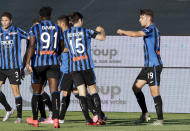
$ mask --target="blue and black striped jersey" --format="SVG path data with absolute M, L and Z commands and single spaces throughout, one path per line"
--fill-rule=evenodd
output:
M 65 73 L 69 73 L 70 72 L 69 69 L 70 60 L 69 62 L 70 59 L 69 58 L 69 53 L 62 53 L 61 56 L 60 60 L 61 58 L 61 62 L 60 71 L 63 72 L 65 75 Z
M 81 27 L 71 27 L 71 28 L 65 31 L 64 32 L 63 37 L 64 35 L 64 41 L 66 45 L 67 49 L 68 47 L 69 49 L 70 66 L 69 67 L 71 72 L 73 71 L 77 71 L 86 70 L 94 68 L 94 66 L 91 54 L 91 38 L 95 38 L 98 33 L 96 31 Z
M 33 67 L 43 66 L 50 65 L 59 65 L 59 56 L 58 52 L 60 45 L 61 40 L 63 40 L 63 36 L 62 31 L 58 26 L 58 25 L 49 20 L 45 20 L 40 23 L 31 27 L 30 32 L 30 37 L 31 37 L 35 36 L 36 40 L 35 52 L 35 56 L 33 60 Z
M 149 27 L 145 28 L 142 30 L 146 35 L 144 37 L 144 57 L 145 62 L 144 66 L 147 67 L 151 67 L 161 65 L 161 66 L 163 65 L 160 55 L 160 35 L 159 31 L 155 25 L 153 24 L 152 23 Z
M 22 66 L 21 51 L 21 39 L 26 39 L 28 38 L 28 34 L 26 32 L 19 28 L 12 25 L 11 25 L 7 31 L 5 31 L 1 26 L 0 31 L 0 69 L 15 69 L 22 68 L 23 64 Z

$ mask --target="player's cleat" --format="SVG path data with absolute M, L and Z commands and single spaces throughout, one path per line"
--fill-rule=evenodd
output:
M 34 120 L 32 119 L 34 118 L 30 117 L 26 119 L 26 122 L 29 124 L 34 126 L 35 127 L 39 127 L 39 123 L 38 120 Z
M 163 126 L 163 120 L 157 120 L 152 123 L 148 125 L 152 126 Z
M 53 122 L 52 118 L 49 118 L 45 119 L 46 120 L 39 123 L 43 124 L 53 124 Z
M 98 115 L 94 115 L 93 118 L 93 122 L 95 122 L 95 124 L 98 120 Z
M 11 111 L 7 111 L 2 121 L 4 122 L 8 120 L 10 116 L 14 113 L 14 109 L 11 109 Z
M 59 118 L 58 120 L 57 118 L 53 120 L 53 127 L 56 128 L 60 128 L 59 123 Z
M 62 124 L 64 123 L 64 120 L 59 120 L 59 123 Z
M 47 118 L 40 117 L 38 121 L 39 123 L 45 121 L 46 119 Z
M 96 122 L 94 122 L 92 121 L 94 120 L 90 119 L 86 121 L 88 122 L 85 124 L 93 126 L 97 126 L 100 125 Z
M 151 119 L 150 114 L 148 113 L 144 113 L 146 114 L 142 114 L 138 120 L 136 120 L 136 124 L 138 124 L 150 121 Z
M 33 120 L 33 126 L 35 127 L 39 127 L 39 124 L 38 120 Z
M 16 124 L 18 124 L 22 123 L 22 118 L 18 118 L 13 122 Z
M 99 124 L 95 122 L 87 122 L 87 125 L 98 126 Z
M 104 120 L 100 119 L 99 119 L 97 123 L 99 125 L 106 125 L 106 122 Z

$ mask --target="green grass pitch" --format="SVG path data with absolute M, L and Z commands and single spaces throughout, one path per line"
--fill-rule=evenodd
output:
M 135 125 L 135 120 L 140 117 L 140 113 L 124 113 L 106 112 L 107 117 L 109 118 L 107 122 L 107 125 L 103 126 L 91 127 L 93 126 L 86 126 L 82 112 L 67 112 L 64 124 L 61 124 L 61 128 L 59 129 L 55 129 L 54 130 L 53 125 L 48 125 L 40 124 L 39 128 L 32 127 L 34 126 L 29 125 L 25 122 L 26 118 L 32 116 L 31 111 L 23 111 L 23 123 L 21 124 L 14 124 L 14 120 L 16 119 L 16 111 L 7 122 L 4 122 L 0 121 L 0 131 L 49 131 L 53 130 L 72 131 L 190 131 L 190 114 L 183 114 L 165 113 L 164 116 L 165 120 L 164 122 L 164 126 L 156 126 L 158 127 L 152 126 L 148 126 L 148 123 L 147 123 L 140 125 Z M 0 119 L 2 119 L 4 115 L 5 111 L 1 110 L 0 111 Z M 157 117 L 154 113 L 150 113 L 153 120 Z

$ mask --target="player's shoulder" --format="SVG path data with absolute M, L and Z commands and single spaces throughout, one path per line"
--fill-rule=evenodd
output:
M 12 25 L 10 28 L 12 28 L 10 30 L 12 31 L 9 33 L 13 34 L 16 34 L 21 32 L 25 33 L 25 31 L 21 28 L 17 26 Z
M 153 29 L 157 28 L 155 24 L 153 23 L 147 28 Z
M 12 30 L 17 31 L 22 29 L 17 26 L 11 25 L 9 28 L 9 30 L 14 31 Z

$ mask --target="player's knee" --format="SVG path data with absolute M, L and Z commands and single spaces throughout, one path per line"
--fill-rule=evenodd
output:
M 137 81 L 135 81 L 132 88 L 133 92 L 136 93 L 140 91 L 141 91 L 141 87 L 137 84 Z

